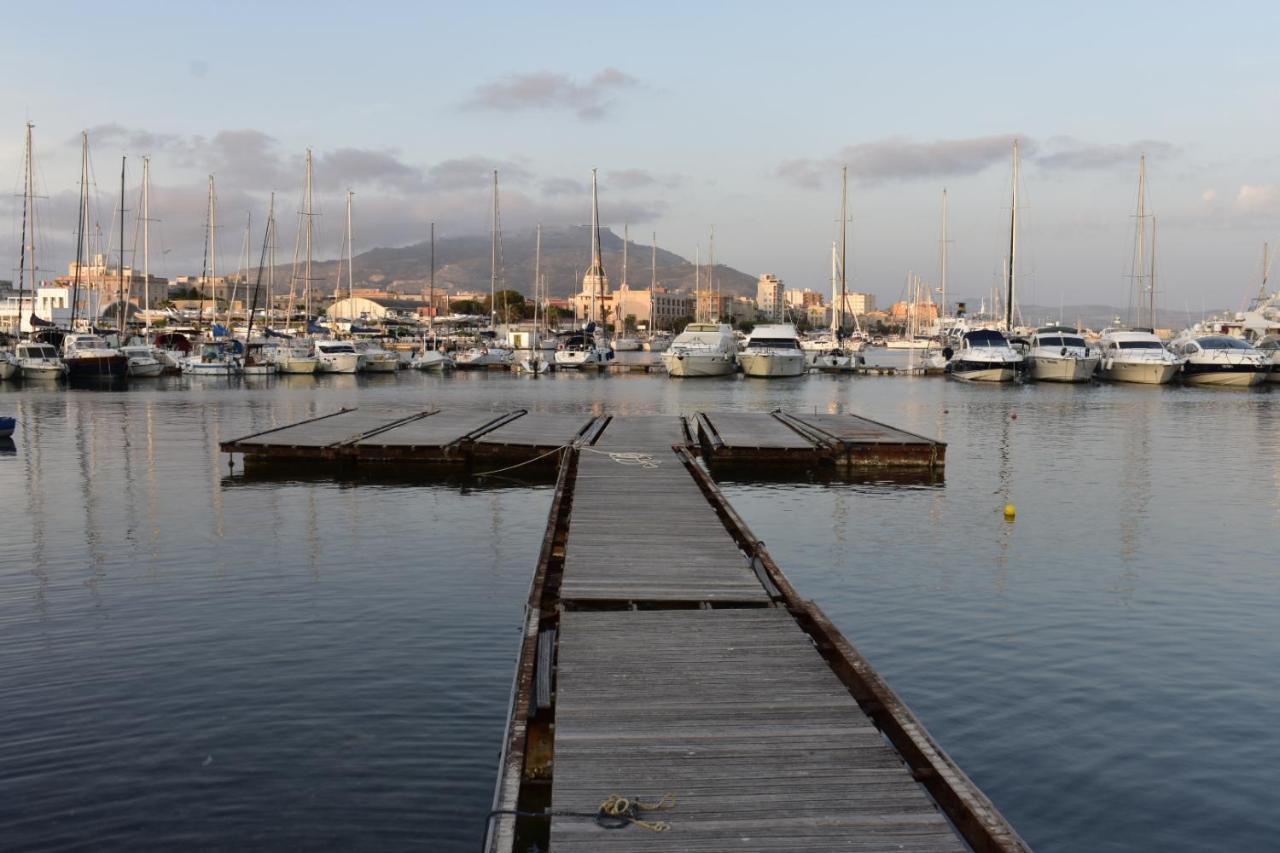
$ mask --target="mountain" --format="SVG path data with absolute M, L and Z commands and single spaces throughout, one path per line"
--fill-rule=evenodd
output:
M 399 248 L 375 248 L 354 257 L 356 286 L 385 288 L 415 293 L 428 285 L 430 267 L 430 244 L 425 242 Z M 542 269 L 551 297 L 564 297 L 580 290 L 582 276 L 591 259 L 590 227 L 543 227 L 542 242 Z M 452 291 L 467 290 L 487 292 L 490 286 L 491 242 L 487 235 L 436 239 L 436 286 Z M 503 233 L 501 246 L 502 260 L 498 287 L 518 290 L 528 295 L 532 291 L 536 242 L 534 229 Z M 656 261 L 659 286 L 693 291 L 695 274 L 692 262 L 659 247 Z M 602 258 L 611 288 L 622 283 L 623 239 L 606 228 L 601 231 Z M 648 288 L 650 281 L 651 246 L 631 241 L 627 250 L 630 284 L 637 289 Z M 714 278 L 722 293 L 755 296 L 756 277 L 718 263 Z M 316 286 L 331 293 L 337 270 L 337 260 L 313 262 L 313 278 L 320 279 Z M 277 281 L 288 281 L 289 267 L 278 268 Z M 700 273 L 703 286 L 707 286 L 707 270 L 704 265 Z
M 1057 322 L 1059 317 L 1067 324 L 1080 324 L 1089 329 L 1099 330 L 1114 325 L 1117 316 L 1122 322 L 1128 322 L 1128 308 L 1095 304 L 1061 306 L 1019 305 L 1019 313 L 1025 323 L 1039 325 Z M 1200 313 L 1190 317 L 1185 310 L 1162 309 L 1157 306 L 1155 327 L 1180 330 L 1201 319 Z M 969 310 L 975 310 L 979 301 L 968 301 Z M 1220 313 L 1219 308 L 1207 312 L 1204 316 Z

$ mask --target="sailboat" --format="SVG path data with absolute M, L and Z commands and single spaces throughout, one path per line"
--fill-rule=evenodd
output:
M 615 352 L 632 351 L 640 351 L 642 347 L 639 338 L 632 335 L 626 335 L 625 320 L 620 311 L 615 310 L 614 323 L 614 337 L 612 345 Z M 622 286 L 628 286 L 628 260 L 629 226 L 624 223 L 624 243 L 623 247 Z
M 832 309 L 830 337 L 810 342 L 807 348 L 810 365 L 824 372 L 836 372 L 845 371 L 864 360 L 855 352 L 863 345 L 860 340 L 846 339 L 844 328 L 844 311 L 847 305 L 847 283 L 846 272 L 847 250 L 847 166 L 842 168 L 841 237 L 839 247 L 833 242 L 831 252 Z M 856 330 L 857 319 L 855 314 L 853 319 Z
M 498 342 L 497 333 L 498 318 L 496 301 L 501 260 L 501 233 L 498 180 L 498 170 L 493 171 L 493 188 L 491 238 L 491 263 L 490 328 L 486 336 L 492 344 L 479 343 L 458 355 L 455 360 L 455 366 L 460 369 L 478 369 L 503 368 L 510 364 L 514 356 L 514 352 Z
M 533 294 L 534 304 L 533 330 L 530 341 L 529 355 L 517 362 L 517 372 L 536 375 L 548 372 L 551 366 L 542 355 L 542 351 L 539 345 L 539 334 L 541 330 L 539 310 L 542 301 L 541 286 L 541 224 L 537 227 L 536 240 L 534 280 Z
M 592 257 L 591 264 L 583 278 L 583 290 L 590 288 L 591 298 L 591 313 L 585 326 L 579 331 L 567 337 L 559 346 L 555 354 L 555 365 L 561 369 L 589 369 L 602 370 L 613 357 L 612 350 L 596 341 L 596 300 L 608 291 L 608 282 L 602 261 L 598 207 L 597 170 L 592 169 Z
M 657 282 L 656 271 L 656 231 L 652 236 L 651 259 L 651 280 L 649 292 L 649 312 L 647 336 L 642 345 L 645 351 L 656 353 L 664 352 L 670 345 L 671 337 L 669 332 L 657 330 L 656 325 Z
M 421 349 L 409 364 L 411 368 L 421 370 L 441 370 L 453 368 L 453 362 L 439 347 L 439 342 L 435 332 L 435 236 L 434 221 L 430 227 L 430 265 L 428 315 L 431 333 L 430 341 L 424 333 Z
M 1132 276 L 1134 290 L 1130 304 L 1137 308 L 1137 324 L 1129 328 L 1117 326 L 1104 329 L 1099 342 L 1102 352 L 1098 375 L 1104 380 L 1144 384 L 1166 384 L 1174 378 L 1182 367 L 1182 360 L 1167 349 L 1159 337 L 1154 334 L 1155 298 L 1155 257 L 1153 232 L 1148 268 L 1146 228 L 1146 181 L 1145 158 L 1145 153 L 1140 158 Z M 1142 316 L 1145 302 L 1146 316 Z
M 1012 196 L 1010 231 L 1010 249 L 1007 261 L 1005 311 L 1003 331 L 996 329 L 979 329 L 967 331 L 961 336 L 947 362 L 946 369 L 953 378 L 971 381 L 1009 382 L 1016 379 L 1024 363 L 1023 356 L 1012 348 L 1006 334 L 1013 332 L 1015 305 L 1015 283 L 1017 252 L 1018 218 L 1019 148 L 1016 138 L 1013 143 Z

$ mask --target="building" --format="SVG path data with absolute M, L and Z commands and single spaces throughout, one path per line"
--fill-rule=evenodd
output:
M 852 291 L 846 291 L 844 295 L 844 316 L 861 316 L 876 311 L 876 303 L 874 294 Z
M 15 291 L 0 292 L 0 331 L 12 333 L 19 331 L 19 319 L 21 319 L 20 332 L 33 332 L 32 314 L 40 320 L 66 328 L 71 325 L 70 289 L 62 287 L 38 286 L 33 295 L 30 289 L 21 294 Z
M 891 306 L 888 313 L 889 322 L 905 324 L 911 318 L 913 307 L 916 320 L 921 328 L 936 324 L 938 317 L 938 304 L 931 301 L 912 303 L 905 301 L 898 301 Z
M 800 290 L 784 290 L 784 297 L 787 308 L 792 310 L 796 313 L 802 313 L 812 306 L 823 307 L 825 303 L 823 295 L 816 291 L 807 288 Z
M 670 329 L 675 320 L 693 315 L 693 298 L 688 294 L 672 291 L 662 287 L 641 290 L 632 288 L 624 283 L 610 295 L 611 322 L 615 315 L 623 324 L 623 328 L 648 328 L 651 318 L 656 329 Z
M 777 323 L 783 321 L 786 307 L 784 283 L 776 276 L 766 272 L 758 278 L 756 302 L 757 310 L 760 320 Z
M 371 322 L 400 321 L 415 321 L 423 315 L 427 308 L 421 299 L 412 299 L 370 298 L 358 296 L 336 300 L 325 309 L 326 316 L 335 321 Z
M 110 268 L 105 255 L 97 254 L 91 263 L 79 263 L 79 276 L 77 282 L 77 262 L 70 262 L 67 275 L 55 277 L 54 286 L 71 289 L 79 288 L 79 314 L 97 317 L 120 298 L 121 290 L 125 290 L 125 300 L 142 307 L 145 299 L 150 299 L 147 308 L 157 308 L 167 300 L 170 283 L 167 278 L 151 275 L 149 281 L 140 273 L 128 266 L 124 266 L 124 275 L 122 280 L 119 266 Z
M 613 313 L 613 298 L 610 292 L 608 279 L 600 259 L 595 259 L 584 275 L 581 289 L 574 297 L 575 321 L 582 324 L 593 322 L 599 323 L 606 318 L 612 323 Z

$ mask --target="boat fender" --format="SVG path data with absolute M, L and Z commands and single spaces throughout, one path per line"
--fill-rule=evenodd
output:
M 954 350 L 948 346 L 943 349 L 942 353 L 944 357 L 948 360 L 952 358 L 954 354 Z

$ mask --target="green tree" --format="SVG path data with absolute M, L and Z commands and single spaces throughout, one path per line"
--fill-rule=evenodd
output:
M 672 320 L 671 329 L 676 335 L 682 333 L 688 324 L 694 321 L 693 316 L 684 316 Z

